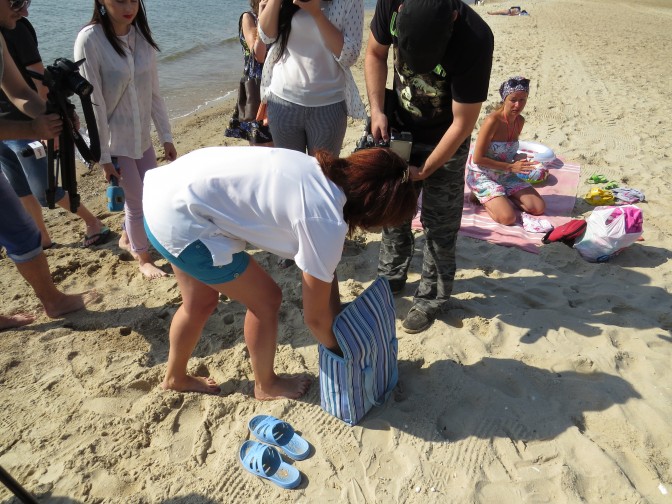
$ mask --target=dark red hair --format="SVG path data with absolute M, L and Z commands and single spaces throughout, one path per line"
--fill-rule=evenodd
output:
M 345 158 L 337 158 L 325 151 L 317 151 L 315 156 L 325 175 L 343 190 L 347 199 L 344 208 L 344 220 L 348 223 L 350 235 L 358 228 L 366 229 L 400 225 L 411 220 L 416 212 L 418 194 L 415 186 L 408 176 L 408 165 L 398 155 L 386 148 L 362 149 Z

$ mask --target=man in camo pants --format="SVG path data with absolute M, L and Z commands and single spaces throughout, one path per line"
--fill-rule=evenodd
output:
M 413 147 L 410 161 L 412 178 L 423 186 L 421 219 L 425 233 L 422 278 L 414 296 L 413 305 L 401 326 L 407 333 L 418 333 L 428 328 L 446 305 L 452 290 L 456 267 L 455 248 L 462 213 L 465 166 L 470 144 L 470 136 L 487 95 L 493 54 L 493 35 L 486 23 L 461 0 L 390 0 L 378 0 L 372 23 L 365 57 L 365 77 L 371 112 L 371 131 L 375 139 L 389 140 L 389 128 L 412 133 Z M 415 246 L 410 224 L 383 230 L 378 269 L 378 275 L 387 277 L 394 293 L 402 292 Z M 386 105 L 387 58 L 390 46 L 394 55 L 394 93 L 389 93 Z

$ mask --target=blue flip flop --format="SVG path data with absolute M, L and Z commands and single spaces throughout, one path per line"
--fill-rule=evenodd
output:
M 278 450 L 271 446 L 254 441 L 250 440 L 244 442 L 240 448 L 239 459 L 245 470 L 252 474 L 269 480 L 282 488 L 289 489 L 297 488 L 301 481 L 301 473 L 294 467 L 284 462 Z
M 248 426 L 250 431 L 261 441 L 281 448 L 286 455 L 295 460 L 304 460 L 309 456 L 310 450 L 310 446 L 308 442 L 295 432 L 291 425 L 272 416 L 268 415 L 257 415 L 250 420 Z

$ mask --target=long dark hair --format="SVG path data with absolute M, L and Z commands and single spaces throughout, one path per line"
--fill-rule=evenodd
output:
M 396 226 L 410 221 L 416 212 L 418 193 L 414 183 L 410 181 L 407 163 L 392 151 L 384 148 L 371 148 L 357 151 L 345 158 L 337 158 L 325 150 L 316 151 L 315 156 L 325 175 L 343 190 L 346 196 L 346 202 L 343 209 L 344 219 L 348 224 L 348 232 L 351 236 L 357 228 L 367 229 L 386 226 Z
M 118 54 L 124 58 L 125 52 L 116 35 L 108 15 L 101 15 L 100 10 L 101 4 L 96 0 L 94 0 L 94 10 L 89 25 L 100 24 L 108 40 Z M 153 38 L 148 23 L 143 0 L 139 0 L 139 5 L 138 12 L 132 23 L 140 32 L 143 37 L 156 51 L 160 50 Z
M 281 6 L 279 13 L 278 28 L 278 38 L 279 50 L 276 59 L 273 64 L 277 63 L 281 58 L 287 46 L 288 40 L 291 30 L 291 21 L 294 15 L 300 8 L 300 7 L 294 4 L 292 0 L 283 0 Z

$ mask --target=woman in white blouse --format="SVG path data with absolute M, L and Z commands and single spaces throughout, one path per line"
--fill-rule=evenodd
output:
M 152 146 L 150 132 L 152 119 L 164 149 L 165 158 L 170 161 L 178 157 L 173 143 L 167 111 L 159 90 L 156 56 L 158 48 L 152 37 L 142 0 L 97 0 L 90 23 L 78 33 L 74 50 L 75 60 L 86 59 L 79 71 L 94 87 L 92 99 L 101 143 L 100 165 L 108 182 L 111 176 L 117 176 L 125 193 L 125 231 L 119 243 L 122 248 L 128 248 L 139 262 L 140 271 L 149 279 L 167 275 L 154 265 L 149 252 L 149 244 L 143 223 L 142 197 L 144 174 L 157 166 L 156 154 Z
M 324 148 L 334 156 L 339 156 L 346 129 L 348 115 L 358 119 L 365 119 L 366 112 L 350 70 L 360 54 L 363 30 L 363 0 L 262 0 L 267 4 L 259 15 L 259 35 L 264 43 L 274 43 L 265 61 L 261 84 L 262 102 L 267 103 L 268 120 L 275 146 L 311 153 Z

